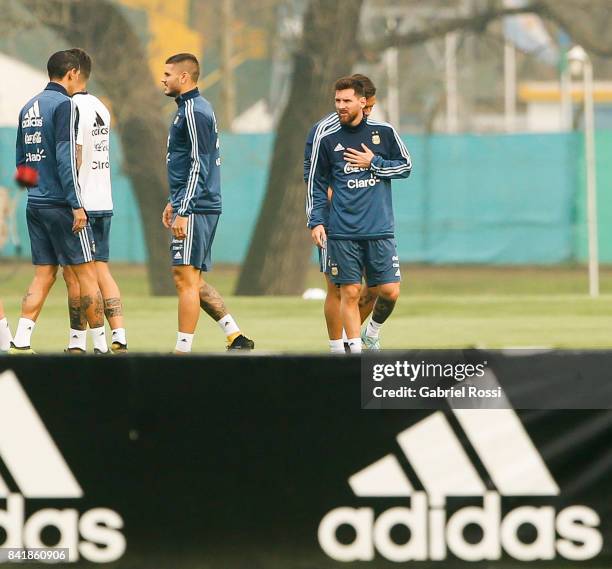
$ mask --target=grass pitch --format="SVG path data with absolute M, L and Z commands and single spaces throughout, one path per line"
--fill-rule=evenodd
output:
M 597 299 L 589 299 L 586 271 L 583 267 L 546 268 L 434 267 L 404 266 L 402 295 L 393 315 L 385 325 L 381 338 L 384 348 L 435 348 L 484 347 L 489 348 L 539 346 L 566 348 L 612 348 L 612 268 L 605 268 L 601 275 L 601 296 Z M 229 309 L 245 333 L 254 339 L 258 352 L 328 352 L 322 301 L 305 301 L 298 297 L 231 297 L 238 272 L 235 267 L 218 267 L 209 275 L 209 280 L 224 296 Z M 176 299 L 150 297 L 144 267 L 116 264 L 111 267 L 122 292 L 129 345 L 132 352 L 171 352 L 176 336 Z M 40 352 L 61 352 L 66 345 L 69 325 L 66 306 L 65 286 L 60 276 L 44 307 L 33 337 L 33 347 Z M 20 301 L 32 276 L 31 265 L 0 261 L 0 293 L 13 331 L 19 316 Z M 194 344 L 194 352 L 222 352 L 225 348 L 225 337 L 208 316 L 202 313 Z M 324 281 L 314 266 L 309 274 L 307 286 L 324 288 Z

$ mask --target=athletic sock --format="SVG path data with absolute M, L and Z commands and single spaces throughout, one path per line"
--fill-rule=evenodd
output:
M 382 323 L 378 323 L 376 322 L 371 318 L 367 326 L 366 331 L 366 336 L 374 338 L 378 338 L 380 330 L 383 324 Z
M 94 350 L 98 350 L 103 353 L 107 353 L 108 349 L 104 326 L 96 328 L 90 328 L 90 336 L 92 340 L 93 344 Z
M 13 342 L 15 346 L 20 348 L 27 347 L 31 346 L 31 336 L 33 332 L 35 325 L 35 321 L 25 318 L 20 318 L 18 322 L 17 328 Z
M 342 339 L 344 343 L 348 343 L 348 338 L 345 330 L 343 327 L 342 332 Z
M 357 337 L 359 338 L 348 339 L 349 349 L 350 349 L 350 353 L 361 353 L 362 351 L 362 347 L 361 338 Z
M 217 323 L 220 328 L 226 336 L 229 343 L 231 343 L 240 333 L 240 329 L 235 321 L 232 316 L 229 314 L 219 320 Z
M 337 340 L 329 340 L 329 344 L 331 353 L 340 353 L 344 354 L 345 353 L 344 342 L 341 338 Z
M 70 329 L 70 335 L 68 347 L 70 349 L 74 348 L 78 348 L 86 351 L 86 347 L 87 331 L 83 330 Z
M 117 342 L 124 345 L 127 345 L 126 333 L 125 328 L 116 328 L 118 329 L 113 329 L 111 333 L 111 341 L 112 343 Z
M 6 316 L 5 318 L 0 319 L 0 351 L 8 351 L 10 347 L 10 343 L 12 342 L 12 337 Z
M 194 338 L 194 334 L 183 333 L 179 331 L 177 334 L 177 340 L 176 344 L 175 351 L 180 352 L 187 353 L 191 352 L 193 339 Z

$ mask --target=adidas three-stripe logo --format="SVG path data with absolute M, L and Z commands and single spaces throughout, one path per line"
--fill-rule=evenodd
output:
M 37 99 L 33 104 L 23 116 L 22 119 L 22 128 L 35 127 L 41 127 L 43 123 L 43 119 L 41 117 L 39 103 Z
M 83 496 L 82 490 L 52 439 L 23 389 L 12 372 L 5 372 L 0 378 L 0 456 L 21 492 L 27 498 L 79 498 Z M 0 476 L 0 498 L 5 498 L 10 494 L 7 483 Z
M 554 559 L 558 555 L 571 560 L 591 559 L 600 553 L 603 545 L 602 535 L 597 528 L 600 522 L 599 515 L 587 506 L 570 506 L 557 513 L 550 503 L 561 491 L 515 412 L 510 409 L 457 409 L 452 412 L 481 464 L 475 464 L 443 412 L 436 412 L 400 433 L 396 438 L 403 457 L 412 471 L 412 480 L 422 485 L 423 490 L 417 489 L 396 454 L 388 454 L 349 477 L 349 486 L 358 499 L 375 498 L 410 498 L 410 508 L 404 500 L 376 516 L 373 507 L 343 507 L 332 510 L 321 521 L 318 532 L 319 543 L 326 554 L 337 561 L 373 561 L 376 554 L 395 562 L 432 560 L 441 562 L 450 554 L 467 561 L 498 560 L 505 554 L 522 561 Z M 508 511 L 503 508 L 502 497 L 512 497 L 514 506 L 518 497 L 537 497 L 548 504 L 540 506 L 526 505 Z M 410 536 L 407 542 L 396 543 L 391 532 L 397 526 L 408 528 Z M 352 526 L 355 537 L 352 542 L 339 541 L 337 534 L 342 526 Z M 533 542 L 522 541 L 521 526 L 533 527 L 537 536 Z M 472 505 L 456 510 L 457 498 L 473 502 L 475 498 L 482 498 L 482 506 Z M 465 530 L 478 525 L 481 535 L 477 540 L 465 538 Z
M 554 496 L 559 494 L 558 487 L 515 413 L 510 410 L 454 410 L 455 415 L 491 477 L 492 481 L 502 496 Z M 444 506 L 447 496 L 483 496 L 487 490 L 485 485 L 442 412 L 438 412 L 397 435 L 397 442 L 423 485 L 432 506 Z M 349 484 L 356 495 L 363 497 L 396 496 L 411 496 L 415 491 L 393 454 L 387 456 L 349 478 Z
M 14 373 L 8 370 L 0 374 L 0 458 L 6 468 L 0 479 L 0 548 L 28 549 L 46 547 L 41 535 L 45 528 L 52 527 L 56 529 L 59 537 L 53 547 L 68 549 L 68 562 L 77 562 L 80 558 L 97 563 L 107 563 L 115 561 L 122 557 L 126 549 L 125 538 L 121 531 L 124 522 L 118 513 L 110 509 L 97 507 L 82 513 L 74 507 L 74 502 L 70 502 L 70 507 L 60 509 L 50 508 L 34 510 L 32 499 L 74 499 L 83 497 L 83 491 Z M 6 557 L 0 555 L 0 564 L 6 561 Z

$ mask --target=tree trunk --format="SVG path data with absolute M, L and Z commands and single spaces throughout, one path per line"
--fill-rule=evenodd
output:
M 110 100 L 114 116 L 114 127 L 119 133 L 123 148 L 124 169 L 131 180 L 140 209 L 147 249 L 150 288 L 154 295 L 175 294 L 169 268 L 169 235 L 161 223 L 161 213 L 167 201 L 165 150 L 168 127 L 164 118 L 163 104 L 164 100 L 161 88 L 157 88 L 149 69 L 147 57 L 139 38 L 118 7 L 105 0 L 90 2 L 77 2 L 69 4 L 69 18 L 65 25 L 57 25 L 58 18 L 52 19 L 52 13 L 64 9 L 67 3 L 60 1 L 23 0 L 42 24 L 50 27 L 71 43 L 84 49 L 92 56 L 92 76 Z
M 358 29 L 362 0 L 311 0 L 304 17 L 302 45 L 294 57 L 293 81 L 288 102 L 278 126 L 267 190 L 245 262 L 242 267 L 236 291 L 240 295 L 293 295 L 303 292 L 312 246 L 309 232 L 306 227 L 305 206 L 305 187 L 303 179 L 303 155 L 305 139 L 311 126 L 327 112 L 333 111 L 333 81 L 339 77 L 350 73 L 358 55 Z

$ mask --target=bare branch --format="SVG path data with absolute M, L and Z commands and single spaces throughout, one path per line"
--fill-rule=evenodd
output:
M 571 2 L 555 0 L 541 0 L 541 8 L 540 15 L 555 23 L 569 34 L 575 42 L 588 51 L 604 57 L 612 57 L 612 37 L 609 32 L 611 20 L 610 2 L 596 1 L 572 0 Z
M 431 39 L 442 37 L 451 32 L 459 30 L 481 32 L 492 22 L 503 17 L 528 13 L 543 14 L 547 8 L 538 1 L 521 8 L 492 8 L 469 16 L 435 21 L 426 27 L 412 31 L 406 34 L 391 34 L 379 40 L 363 46 L 364 52 L 379 52 L 391 47 L 403 47 L 421 44 Z

